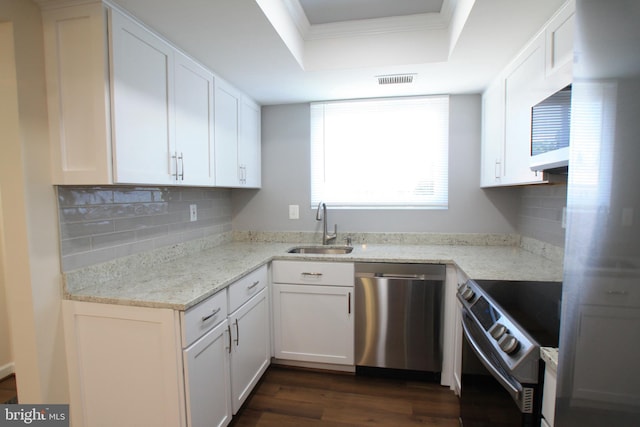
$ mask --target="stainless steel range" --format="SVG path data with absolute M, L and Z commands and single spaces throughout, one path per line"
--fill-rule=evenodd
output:
M 540 346 L 558 346 L 559 311 L 561 292 L 561 284 L 557 282 L 527 282 L 477 281 L 469 280 L 458 289 L 457 297 L 461 304 L 464 338 L 461 401 L 461 423 L 464 427 L 475 426 L 539 426 L 543 371 L 544 367 L 540 359 Z

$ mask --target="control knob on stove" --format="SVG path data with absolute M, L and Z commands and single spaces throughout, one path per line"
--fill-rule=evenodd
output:
M 471 287 L 466 284 L 462 285 L 459 291 L 460 294 L 465 301 L 470 301 L 475 295 L 475 293 Z
M 496 340 L 498 340 L 509 331 L 508 330 L 503 324 L 499 323 L 497 323 L 492 329 L 490 332 L 491 336 Z
M 518 349 L 519 345 L 519 341 L 512 334 L 506 333 L 503 337 L 498 343 L 500 347 L 505 353 L 510 354 L 514 353 Z

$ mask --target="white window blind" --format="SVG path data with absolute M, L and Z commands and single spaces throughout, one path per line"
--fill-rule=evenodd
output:
M 419 97 L 311 103 L 311 202 L 313 208 L 321 201 L 334 208 L 427 208 L 446 209 L 448 205 L 448 170 L 449 96 L 444 96 Z

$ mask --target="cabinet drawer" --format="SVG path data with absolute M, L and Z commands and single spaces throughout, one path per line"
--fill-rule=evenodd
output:
M 183 347 L 187 347 L 206 332 L 215 326 L 220 322 L 226 319 L 227 315 L 227 290 L 222 290 L 200 303 L 186 311 L 181 312 L 182 338 L 182 343 Z
M 230 313 L 234 311 L 242 305 L 266 286 L 268 279 L 267 266 L 265 265 L 243 277 L 232 284 L 229 288 L 228 299 L 229 297 L 228 312 Z
M 354 263 L 328 262 L 288 261 L 274 261 L 272 265 L 273 283 L 303 284 L 345 286 L 354 286 Z
M 584 289 L 581 294 L 581 303 L 588 304 L 627 307 L 640 307 L 640 290 L 636 285 L 637 278 L 619 277 L 604 277 L 598 281 L 593 279 L 589 286 Z

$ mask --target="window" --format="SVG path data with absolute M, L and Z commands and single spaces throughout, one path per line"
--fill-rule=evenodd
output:
M 449 96 L 433 96 L 315 103 L 311 104 L 311 200 L 313 208 L 321 201 L 334 208 L 388 208 L 392 209 L 423 208 L 447 209 L 448 203 L 448 168 Z

